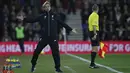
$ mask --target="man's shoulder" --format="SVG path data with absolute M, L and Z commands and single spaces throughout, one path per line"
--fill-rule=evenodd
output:
M 94 16 L 98 16 L 98 13 L 94 12 L 93 11 L 91 15 Z
M 38 15 L 41 16 L 45 15 L 45 13 L 41 13 L 41 14 Z
M 89 17 L 95 19 L 93 18 L 98 18 L 99 16 L 96 12 L 92 12 Z

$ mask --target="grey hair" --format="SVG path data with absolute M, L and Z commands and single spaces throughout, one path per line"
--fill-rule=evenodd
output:
M 99 8 L 97 4 L 94 4 L 92 7 L 92 11 L 97 11 Z
M 49 1 L 45 1 L 42 5 L 43 8 L 46 4 L 50 4 L 50 2 Z

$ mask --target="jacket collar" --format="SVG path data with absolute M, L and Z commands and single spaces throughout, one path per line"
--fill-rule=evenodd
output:
M 48 12 L 44 10 L 42 13 L 48 13 Z M 52 10 L 50 10 L 49 13 L 52 13 Z

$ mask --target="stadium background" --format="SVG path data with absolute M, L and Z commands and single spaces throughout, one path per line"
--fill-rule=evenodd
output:
M 52 9 L 60 14 L 62 20 L 72 27 L 77 29 L 77 34 L 67 32 L 66 39 L 67 37 L 67 43 L 64 39 L 64 35 L 63 37 L 62 31 L 58 31 L 60 44 L 60 52 L 64 55 L 60 55 L 62 56 L 62 62 L 63 66 L 62 67 L 65 72 L 66 73 L 83 73 L 85 72 L 94 73 L 98 71 L 101 73 L 114 73 L 110 70 L 108 70 L 104 68 L 104 67 L 98 70 L 92 70 L 88 69 L 89 63 L 83 62 L 79 60 L 66 55 L 66 53 L 76 54 L 76 55 L 89 60 L 90 57 L 89 54 L 91 52 L 91 48 L 88 36 L 87 27 L 87 23 L 84 21 L 87 21 L 89 15 L 92 11 L 91 10 L 92 5 L 96 3 L 97 4 L 99 5 L 99 9 L 100 23 L 99 21 L 100 27 L 100 40 L 105 42 L 105 43 L 109 45 L 108 54 L 106 54 L 106 58 L 104 59 L 97 58 L 97 63 L 105 65 L 117 70 L 125 73 L 129 73 L 130 71 L 130 65 L 129 61 L 130 61 L 129 57 L 130 51 L 130 1 L 128 0 L 50 0 L 52 4 Z M 34 23 L 32 24 L 28 23 L 24 23 L 23 25 L 25 29 L 25 54 L 27 55 L 20 55 L 20 49 L 16 41 L 15 30 L 15 28 L 18 24 L 16 18 L 18 14 L 23 15 L 27 17 L 31 17 L 31 18 L 36 16 L 41 12 L 40 9 L 41 5 L 46 1 L 44 0 L 0 0 L 0 4 L 3 8 L 4 16 L 5 16 L 4 29 L 5 29 L 4 36 L 0 43 L 0 55 L 5 55 L 7 54 L 16 55 L 11 57 L 18 58 L 19 58 L 21 62 L 23 67 L 20 69 L 16 69 L 15 72 L 17 73 L 21 73 L 22 69 L 26 73 L 28 73 L 29 68 L 30 64 L 27 64 L 31 58 L 30 53 L 31 55 L 34 49 L 35 49 L 36 45 L 40 38 L 40 28 L 41 30 L 39 23 Z M 51 65 L 53 65 L 51 61 L 51 59 L 52 59 L 50 55 L 46 55 L 44 56 L 40 56 L 43 57 L 39 59 L 39 61 L 37 73 L 44 73 L 42 72 L 49 73 L 53 73 L 53 68 L 50 69 Z M 44 54 L 50 54 L 51 50 L 47 47 L 43 50 Z M 63 30 L 63 29 L 59 27 L 58 30 Z M 30 56 L 25 56 L 28 55 Z M 72 69 L 74 70 L 69 70 Z

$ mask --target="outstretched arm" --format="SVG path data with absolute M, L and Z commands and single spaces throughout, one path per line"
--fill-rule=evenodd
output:
M 37 22 L 39 21 L 41 16 L 38 16 L 34 18 L 28 18 L 27 16 L 27 18 L 23 16 L 17 16 L 17 20 L 18 19 L 22 20 L 28 23 L 32 23 Z
M 40 20 L 40 16 L 33 18 L 25 18 L 24 21 L 30 23 L 38 22 Z
M 73 31 L 71 32 L 77 33 L 76 29 L 73 29 L 61 20 L 58 18 L 57 19 L 58 25 L 59 23 L 62 27 L 66 27 L 65 28 L 68 32 Z
M 64 28 L 68 31 L 67 32 L 73 31 L 71 32 L 77 33 L 76 29 L 73 29 L 61 20 L 59 15 L 57 13 L 56 17 L 57 23 L 63 27 L 66 27 Z

